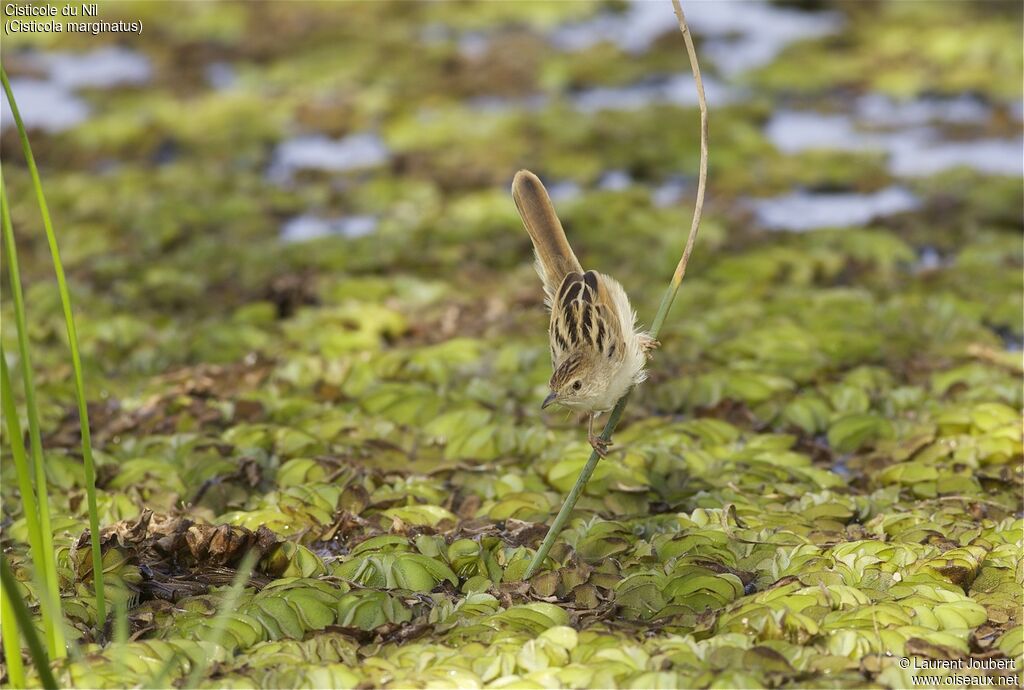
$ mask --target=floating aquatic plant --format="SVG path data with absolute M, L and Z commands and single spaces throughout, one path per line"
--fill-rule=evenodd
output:
M 728 96 L 706 84 L 713 150 L 695 260 L 663 326 L 655 367 L 623 411 L 609 460 L 598 464 L 538 571 L 523 579 L 590 452 L 575 423 L 536 410 L 549 369 L 540 301 L 507 187 L 511 170 L 531 166 L 563 194 L 555 203 L 585 263 L 613 267 L 639 305 L 658 302 L 658 275 L 672 275 L 698 183 L 700 114 L 669 5 L 651 4 L 639 53 L 610 41 L 570 47 L 564 37 L 581 25 L 632 26 L 632 9 L 582 3 L 425 4 L 397 17 L 386 4 L 200 5 L 169 20 L 159 5 L 115 3 L 102 11 L 145 21 L 146 34 L 131 46 L 153 66 L 149 82 L 83 91 L 92 114 L 86 124 L 59 132 L 29 130 L 74 304 L 96 475 L 98 532 L 90 528 L 81 428 L 60 298 L 29 172 L 13 148 L 3 171 L 24 306 L 68 659 L 50 656 L 40 567 L 15 465 L 36 476 L 13 290 L 0 304 L 15 425 L 4 420 L 3 547 L 16 583 L 3 589 L 4 686 L 42 687 L 46 667 L 63 688 L 182 684 L 293 687 L 421 686 L 738 687 L 797 685 L 911 687 L 915 670 L 899 668 L 899 656 L 1024 664 L 1021 619 L 1021 344 L 1020 177 L 965 167 L 903 178 L 882 153 L 777 150 L 769 134 L 781 98 L 803 84 L 800 112 L 844 116 L 866 139 L 893 127 L 864 119 L 870 84 L 907 95 L 895 114 L 909 118 L 967 99 L 981 120 L 928 119 L 933 137 L 958 142 L 1019 137 L 1017 52 L 1000 42 L 1010 10 L 971 4 L 785 9 L 814 24 L 827 14 L 834 36 L 793 42 L 760 71 L 732 75 L 714 57 L 749 49 L 759 29 L 706 33 L 688 11 L 704 70 Z M 876 194 L 895 185 L 915 196 L 917 206 L 858 225 L 797 233 L 765 231 L 751 214 L 751 198 Z M 287 181 L 274 178 L 275 153 L 297 136 L 339 141 L 364 132 L 384 143 L 388 161 L 363 170 L 293 168 Z M 300 217 L 377 220 L 370 234 L 282 243 L 281 230 Z M 38 669 L 14 621 L 13 594 L 23 597 L 50 665 Z M 13 88 L 41 74 L 22 60 L 19 37 L 4 37 L 3 58 Z M 578 95 L 599 91 L 658 96 L 626 107 L 581 110 Z M 99 540 L 109 621 L 98 629 L 91 541 Z M 992 37 L 957 70 L 958 36 Z M 930 36 L 904 61 L 898 39 L 920 27 Z M 1010 678 L 1005 667 L 972 669 L 973 681 Z M 758 4 L 755 19 L 781 10 Z

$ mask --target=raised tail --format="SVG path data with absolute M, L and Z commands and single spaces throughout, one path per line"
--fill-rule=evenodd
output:
M 553 301 L 554 297 L 566 274 L 574 271 L 582 274 L 583 270 L 570 245 L 547 192 L 537 175 L 521 169 L 515 176 L 512 186 L 512 193 L 516 206 L 534 246 L 537 259 L 537 269 L 542 279 L 549 302 Z

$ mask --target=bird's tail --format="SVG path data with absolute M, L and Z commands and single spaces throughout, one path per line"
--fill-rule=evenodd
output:
M 571 272 L 582 273 L 582 268 L 570 245 L 547 192 L 539 178 L 529 171 L 521 170 L 515 175 L 512 186 L 512 193 L 516 206 L 534 246 L 537 259 L 537 269 L 542 279 L 549 301 L 553 300 L 565 276 Z

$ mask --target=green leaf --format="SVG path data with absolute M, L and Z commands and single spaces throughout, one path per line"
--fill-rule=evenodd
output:
M 891 422 L 877 415 L 869 413 L 862 413 L 848 415 L 839 419 L 832 424 L 828 431 L 828 442 L 836 452 L 847 453 L 856 451 L 883 438 L 892 438 L 894 432 Z

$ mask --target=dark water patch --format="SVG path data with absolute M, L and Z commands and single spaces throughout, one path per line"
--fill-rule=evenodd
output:
M 992 108 L 981 100 L 969 95 L 964 95 L 948 98 L 923 98 L 911 100 L 898 101 L 879 93 L 868 93 L 857 99 L 855 110 L 859 120 L 868 124 L 885 127 L 902 127 L 926 125 L 939 122 L 965 124 L 984 124 L 992 115 Z
M 74 89 L 92 88 L 105 89 L 128 85 L 142 85 L 148 83 L 152 76 L 152 70 L 149 59 L 140 53 L 119 46 L 110 46 L 83 53 L 58 52 L 50 53 L 39 53 L 38 62 L 48 74 L 51 80 L 67 88 Z
M 627 189 L 633 184 L 633 180 L 628 172 L 620 170 L 610 170 L 602 175 L 598 182 L 598 189 L 609 191 L 621 191 Z
M 204 70 L 204 76 L 210 87 L 219 90 L 225 90 L 234 86 L 237 81 L 237 74 L 233 65 L 229 63 L 220 61 L 208 64 Z
M 268 172 L 269 179 L 278 183 L 289 183 L 297 171 L 304 170 L 315 170 L 329 172 L 343 172 L 380 167 L 389 161 L 390 152 L 380 137 L 371 133 L 357 133 L 338 139 L 332 139 L 322 135 L 301 136 L 285 141 L 278 145 Z
M 920 206 L 920 200 L 904 187 L 892 186 L 873 193 L 817 193 L 800 190 L 778 197 L 748 200 L 746 204 L 752 209 L 759 223 L 768 229 L 800 232 L 823 228 L 861 226 L 876 218 L 913 210 Z
M 479 59 L 486 55 L 490 47 L 490 38 L 486 33 L 477 31 L 473 31 L 462 34 L 459 38 L 457 42 L 459 53 L 464 57 L 472 59 Z
M 701 38 L 702 57 L 715 68 L 706 69 L 703 76 L 708 103 L 711 108 L 736 101 L 740 96 L 722 82 L 750 69 L 768 64 L 790 43 L 833 34 L 843 23 L 842 14 L 831 11 L 811 12 L 777 6 L 767 2 L 722 0 L 696 3 L 687 9 L 687 19 L 694 34 Z M 592 18 L 564 24 L 549 32 L 548 38 L 555 48 L 564 52 L 579 52 L 601 43 L 612 43 L 624 52 L 635 55 L 646 53 L 657 40 L 667 35 L 679 34 L 678 22 L 670 5 L 648 0 L 633 0 L 617 11 L 605 11 Z M 611 110 L 637 110 L 656 104 L 687 106 L 697 105 L 691 75 L 684 65 L 679 73 L 621 86 L 597 87 L 581 90 L 572 96 L 573 104 L 584 113 Z M 481 31 L 459 31 L 433 23 L 421 31 L 420 39 L 429 44 L 454 40 L 461 57 L 479 60 L 489 52 L 493 33 Z M 530 106 L 519 100 L 488 99 L 472 104 L 490 110 Z
M 993 175 L 1020 177 L 1024 175 L 1024 137 L 1016 139 L 981 139 L 970 141 L 942 141 L 936 130 L 926 129 L 919 132 L 899 134 L 888 137 L 891 170 L 895 175 L 908 177 L 927 176 L 958 167 L 967 167 L 982 173 Z
M 74 127 L 87 119 L 90 111 L 88 105 L 70 90 L 54 82 L 27 78 L 11 78 L 10 84 L 17 101 L 22 119 L 28 128 L 36 128 L 53 133 L 60 132 Z M 14 124 L 6 99 L 3 99 L 0 109 L 0 128 L 6 129 Z
M 697 106 L 697 96 L 691 73 L 680 73 L 674 75 L 648 79 L 632 84 L 614 87 L 597 87 L 580 90 L 570 96 L 573 104 L 577 110 L 586 113 L 606 111 L 638 111 L 653 105 L 672 105 L 684 107 Z M 703 81 L 708 109 L 734 102 L 740 98 L 740 93 L 710 76 L 704 76 Z
M 180 148 L 177 142 L 173 139 L 169 138 L 164 138 L 160 143 L 152 155 L 151 159 L 155 165 L 165 165 L 171 163 L 178 158 L 180 152 Z
M 861 134 L 854 129 L 853 122 L 849 115 L 827 114 L 808 111 L 782 110 L 778 111 L 770 118 L 765 127 L 765 135 L 774 146 L 783 153 L 792 154 L 817 149 L 860 150 L 863 146 L 859 139 Z
M 573 91 L 566 95 L 572 106 L 580 112 L 587 114 L 610 111 L 639 111 L 654 105 L 672 105 L 682 107 L 697 107 L 697 98 L 692 77 L 689 73 L 681 72 L 677 74 L 646 78 L 638 82 L 619 86 L 608 86 L 584 88 Z M 470 98 L 464 102 L 467 107 L 485 114 L 497 114 L 520 111 L 537 112 L 548 106 L 553 98 L 542 93 L 524 97 L 482 96 Z M 703 80 L 709 110 L 742 100 L 743 92 L 728 86 L 711 76 L 705 76 Z
M 786 46 L 794 42 L 827 35 L 837 30 L 842 24 L 841 14 L 834 12 L 806 12 L 762 2 L 720 0 L 715 2 L 695 2 L 686 8 L 687 20 L 693 32 L 701 38 L 702 55 L 707 56 L 723 76 L 731 76 L 771 62 Z M 562 25 L 551 33 L 550 39 L 558 49 L 568 52 L 577 52 L 603 42 L 613 43 L 626 53 L 643 54 L 661 37 L 679 32 L 678 23 L 670 4 L 638 0 L 632 0 L 619 12 L 605 12 L 591 19 Z
M 605 170 L 593 185 L 585 188 L 573 180 L 545 180 L 545 185 L 552 200 L 557 203 L 573 201 L 586 193 L 594 191 L 623 191 L 639 184 L 626 170 Z M 658 208 L 671 206 L 681 201 L 690 185 L 684 177 L 672 177 L 656 186 L 643 185 L 650 190 L 651 203 Z
M 844 19 L 840 13 L 832 11 L 818 11 L 812 12 L 782 7 L 765 2 L 742 1 L 735 1 L 694 3 L 686 9 L 687 19 L 695 33 L 703 37 L 702 49 L 723 76 L 730 77 L 770 63 L 790 44 L 833 34 L 841 28 Z
M 33 52 L 19 56 L 19 60 L 31 71 L 40 76 L 11 78 L 11 87 L 18 102 L 20 113 L 26 126 L 54 133 L 69 129 L 87 120 L 91 109 L 76 93 L 84 89 L 108 89 L 124 86 L 138 86 L 146 83 L 152 78 L 152 69 L 148 58 L 140 53 L 119 47 L 105 47 L 82 53 L 60 52 Z M 5 100 L 0 110 L 0 129 L 14 125 Z
M 689 186 L 683 177 L 672 177 L 656 187 L 652 189 L 651 196 L 653 204 L 660 208 L 671 206 L 681 201 Z
M 579 184 L 571 180 L 565 180 L 563 181 L 556 181 L 546 185 L 549 195 L 553 201 L 557 202 L 573 200 L 581 195 L 582 189 Z
M 922 123 L 937 115 L 937 111 L 926 105 L 880 106 L 876 104 L 867 108 L 875 110 L 876 123 L 910 123 L 897 131 L 867 131 L 858 127 L 853 116 L 844 114 L 826 114 L 810 111 L 780 110 L 774 114 L 765 127 L 765 136 L 783 153 L 795 154 L 810 150 L 831 150 L 856 152 L 883 151 L 889 155 L 889 169 L 895 176 L 916 177 L 932 175 L 952 168 L 967 167 L 986 174 L 1008 176 L 1021 176 L 1024 172 L 1024 138 L 1012 139 L 982 138 L 965 141 L 950 141 L 945 139 L 939 129 Z M 959 109 L 953 107 L 944 115 L 954 121 L 966 122 L 980 114 L 965 102 Z
M 327 237 L 339 237 L 351 239 L 367 236 L 375 232 L 379 222 L 376 217 L 367 215 L 358 215 L 330 218 L 307 214 L 289 219 L 281 228 L 280 241 L 287 244 L 304 242 Z
M 913 268 L 913 272 L 918 273 L 926 273 L 942 269 L 950 264 L 950 260 L 942 255 L 935 247 L 929 246 L 925 246 L 918 249 L 918 258 Z
M 1024 334 L 1020 333 L 1005 325 L 991 325 L 990 327 L 1000 338 L 1004 347 L 1007 351 L 1016 352 L 1024 351 Z

